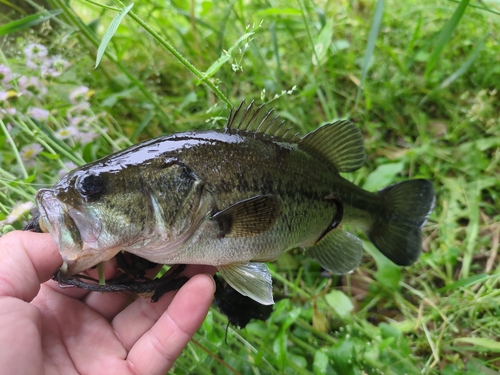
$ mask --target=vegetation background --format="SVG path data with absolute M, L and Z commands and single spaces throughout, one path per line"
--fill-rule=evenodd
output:
M 391 0 L 296 1 L 254 0 L 135 1 L 53 0 L 37 3 L 2 0 L 0 20 L 0 227 L 3 233 L 22 226 L 38 188 L 51 185 L 67 170 L 144 139 L 185 129 L 222 128 L 230 106 L 245 100 L 271 104 L 301 135 L 332 119 L 347 117 L 355 119 L 364 135 L 368 157 L 365 167 L 346 177 L 371 191 L 402 180 L 419 177 L 433 180 L 439 198 L 425 230 L 424 253 L 415 265 L 401 269 L 389 262 L 367 241 L 362 266 L 349 276 L 325 278 L 317 264 L 297 251 L 287 253 L 271 265 L 278 300 L 273 314 L 267 322 L 254 321 L 242 330 L 231 327 L 216 309 L 211 310 L 200 330 L 171 370 L 172 374 L 500 374 L 500 258 L 498 254 L 500 231 L 500 122 L 498 98 L 500 94 L 499 1 Z

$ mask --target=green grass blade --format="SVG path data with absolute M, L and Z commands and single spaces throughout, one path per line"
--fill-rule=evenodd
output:
M 476 350 L 479 346 L 479 348 L 486 349 L 489 351 L 494 352 L 500 352 L 500 343 L 496 341 L 487 338 L 471 337 L 461 337 L 454 340 L 455 343 L 464 343 L 471 344 Z
M 465 241 L 466 245 L 466 249 L 463 255 L 463 259 L 461 273 L 462 278 L 467 278 L 469 275 L 473 257 L 474 251 L 476 247 L 477 240 L 479 233 L 480 210 L 479 209 L 480 196 L 481 198 L 479 183 L 472 183 L 471 188 L 466 191 L 468 206 L 468 214 L 469 222 L 466 231 L 466 237 Z
M 436 291 L 438 293 L 444 293 L 450 291 L 458 290 L 458 289 L 472 286 L 485 281 L 489 278 L 489 274 L 482 273 L 480 274 L 474 275 L 469 277 L 460 279 L 455 282 L 452 283 L 441 288 Z
M 20 7 L 19 7 L 11 2 L 7 0 L 0 0 L 0 4 L 4 4 L 9 7 L 13 9 L 22 14 L 26 14 L 26 11 Z
M 10 144 L 13 152 L 17 161 L 21 172 L 24 179 L 28 178 L 28 174 L 25 167 L 15 143 L 12 138 L 6 126 L 2 120 L 0 118 L 0 129 L 2 130 Z
M 461 0 L 454 13 L 442 29 L 438 36 L 437 41 L 426 65 L 425 74 L 426 79 L 437 63 L 443 50 L 450 40 L 452 35 L 460 21 L 468 5 L 469 0 Z
M 476 59 L 483 48 L 484 44 L 486 40 L 490 33 L 487 33 L 480 41 L 476 47 L 470 55 L 466 60 L 459 68 L 440 84 L 438 88 L 442 89 L 448 86 L 465 73 L 470 67 Z
M 183 65 L 190 71 L 199 78 L 203 80 L 204 74 L 200 71 L 176 50 L 170 43 L 154 30 L 136 14 L 133 11 L 129 12 L 129 16 L 141 26 L 162 46 L 166 49 Z M 214 83 L 209 80 L 203 82 L 229 107 L 227 108 L 232 108 L 232 104 Z M 125 6 L 119 0 L 115 0 L 115 4 L 116 3 L 121 6 Z
M 487 7 L 494 5 L 492 4 L 483 3 L 482 6 L 471 4 L 467 5 L 472 8 L 473 8 L 486 12 L 496 15 L 500 15 L 500 12 L 490 8 Z M 448 0 L 448 1 L 456 3 L 460 3 L 460 1 L 458 0 Z
M 96 63 L 94 68 L 97 68 L 106 50 L 108 44 L 116 32 L 120 24 L 123 19 L 132 8 L 135 5 L 132 2 L 130 5 L 122 9 L 120 13 L 115 16 L 111 22 L 100 44 L 97 52 Z
M 170 122 L 169 116 L 167 114 L 164 109 L 150 91 L 145 87 L 143 83 L 129 72 L 123 65 L 107 52 L 105 52 L 106 55 L 115 65 L 135 86 L 139 88 L 144 97 L 148 99 L 168 123 Z M 99 41 L 89 27 L 83 23 L 81 19 L 79 18 L 71 7 L 67 6 L 63 0 L 51 0 L 51 2 L 57 5 L 63 10 L 69 21 L 69 22 L 81 32 L 86 40 L 96 47 L 99 45 Z M 91 4 L 95 5 L 97 4 L 93 3 Z
M 38 13 L 33 15 L 28 16 L 18 20 L 10 22 L 0 27 L 0 36 L 2 36 L 13 33 L 30 28 L 34 26 L 44 22 L 62 13 L 62 9 L 56 9 L 50 11 Z
M 361 95 L 366 77 L 374 51 L 376 41 L 380 28 L 384 11 L 384 0 L 377 0 L 375 11 L 370 30 L 367 45 L 363 59 L 362 64 L 362 72 L 356 100 L 356 104 L 358 103 Z
M 469 70 L 470 67 L 477 58 L 482 49 L 487 38 L 491 34 L 487 33 L 479 42 L 476 47 L 469 56 L 460 67 L 447 78 L 436 88 L 432 90 L 429 94 L 425 96 L 419 104 L 421 105 L 427 101 L 427 99 L 437 92 L 447 87 L 453 83 L 457 79 Z

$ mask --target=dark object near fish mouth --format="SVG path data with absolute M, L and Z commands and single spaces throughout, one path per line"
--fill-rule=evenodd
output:
M 69 277 L 65 276 L 59 271 L 52 278 L 58 282 L 60 287 L 76 286 L 76 287 L 92 291 L 101 292 L 111 292 L 126 291 L 149 296 L 152 302 L 157 302 L 165 293 L 179 289 L 190 279 L 179 275 L 185 268 L 185 265 L 177 265 L 172 268 L 170 272 L 158 279 L 150 279 L 142 276 L 132 275 L 125 273 L 113 279 L 106 280 L 106 285 L 100 285 L 96 279 L 80 274 Z M 137 270 L 138 274 L 144 273 L 144 269 L 139 267 Z
M 37 233 L 43 233 L 43 231 L 41 228 L 39 223 L 40 219 L 40 213 L 38 209 L 36 209 L 32 216 L 23 228 L 22 230 L 25 231 L 29 231 Z

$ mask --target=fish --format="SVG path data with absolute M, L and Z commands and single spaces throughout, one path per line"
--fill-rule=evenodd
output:
M 425 179 L 411 179 L 387 187 L 377 192 L 368 192 L 347 180 L 340 174 L 359 170 L 366 159 L 362 134 L 359 128 L 350 120 L 337 120 L 321 126 L 304 136 L 291 133 L 291 128 L 272 109 L 243 102 L 230 112 L 224 129 L 180 132 L 147 140 L 71 171 L 51 188 L 40 189 L 35 198 L 40 213 L 39 226 L 45 232 L 50 232 L 64 260 L 59 272 L 70 277 L 111 258 L 122 250 L 159 264 L 199 264 L 215 266 L 221 277 L 235 290 L 263 305 L 273 305 L 272 278 L 266 263 L 276 259 L 284 252 L 298 247 L 333 274 L 340 275 L 352 272 L 362 262 L 363 244 L 358 237 L 343 229 L 347 224 L 364 230 L 373 244 L 396 265 L 409 266 L 417 260 L 422 250 L 422 228 L 434 206 L 435 194 L 432 182 Z

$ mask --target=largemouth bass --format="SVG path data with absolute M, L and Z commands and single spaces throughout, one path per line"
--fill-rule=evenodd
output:
M 69 277 L 110 258 L 123 250 L 159 264 L 200 264 L 216 266 L 223 278 L 240 293 L 264 304 L 273 304 L 271 276 L 265 262 L 274 260 L 285 251 L 295 248 L 302 248 L 325 268 L 335 274 L 348 274 L 360 264 L 363 250 L 361 241 L 355 236 L 338 227 L 338 223 L 355 225 L 364 229 L 375 246 L 397 265 L 411 265 L 421 254 L 421 229 L 433 207 L 435 196 L 431 182 L 423 179 L 404 181 L 375 193 L 365 191 L 340 176 L 339 172 L 353 172 L 364 164 L 365 154 L 361 132 L 352 122 L 344 120 L 324 125 L 303 137 L 291 134 L 279 117 L 261 107 L 242 105 L 230 114 L 225 129 L 179 133 L 148 140 L 71 171 L 50 189 L 40 189 L 36 198 L 40 213 L 40 227 L 51 234 L 58 246 L 64 262 L 60 270 Z

